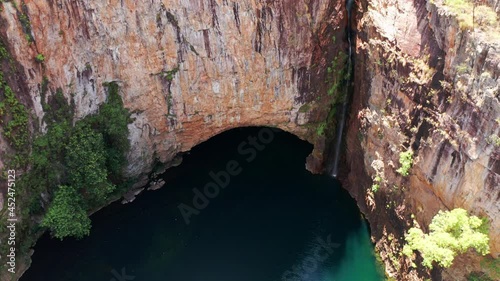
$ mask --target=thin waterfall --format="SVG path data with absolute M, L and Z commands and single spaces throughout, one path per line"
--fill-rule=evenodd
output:
M 348 103 L 349 98 L 348 97 L 350 86 L 351 81 L 353 76 L 352 73 L 352 41 L 351 43 L 352 32 L 350 24 L 351 24 L 351 10 L 355 0 L 346 0 L 347 18 L 348 23 L 346 29 L 346 34 L 348 42 L 348 54 L 347 69 L 348 73 L 347 78 L 345 82 L 345 87 L 343 87 L 344 93 L 344 97 L 342 102 L 339 122 L 337 124 L 337 129 L 336 131 L 333 164 L 331 175 L 336 178 L 338 174 L 338 166 L 340 158 L 340 154 L 342 142 L 342 138 L 343 132 L 345 125 L 345 121 L 347 113 Z

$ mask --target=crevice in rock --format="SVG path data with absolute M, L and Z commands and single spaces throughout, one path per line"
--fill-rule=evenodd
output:
M 208 29 L 204 29 L 203 32 L 204 44 L 206 53 L 208 58 L 211 58 L 211 51 L 210 44 L 209 31 Z
M 235 23 L 240 34 L 241 34 L 241 30 L 240 26 L 241 24 L 239 16 L 239 3 L 235 2 L 233 2 L 233 11 Z

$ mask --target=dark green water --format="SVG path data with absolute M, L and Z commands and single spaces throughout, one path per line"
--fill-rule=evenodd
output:
M 44 235 L 36 245 L 31 268 L 26 272 L 21 281 L 198 281 L 297 281 L 301 280 L 320 281 L 378 281 L 383 280 L 375 261 L 367 227 L 355 203 L 333 178 L 325 176 L 312 175 L 304 169 L 305 159 L 313 147 L 287 133 L 274 133 L 274 139 L 267 144 L 259 143 L 258 148 L 263 150 L 249 149 L 248 136 L 258 136 L 260 128 L 244 128 L 226 132 L 194 148 L 190 154 L 185 156 L 183 164 L 168 171 L 164 176 L 168 183 L 163 189 L 144 193 L 131 204 L 123 205 L 115 203 L 92 216 L 93 225 L 91 235 L 79 241 L 69 239 L 61 242 Z M 237 161 L 240 174 L 230 177 L 230 183 L 197 214 L 190 217 L 190 223 L 186 224 L 178 208 L 180 202 L 192 206 L 193 188 L 203 189 L 212 180 L 209 175 L 210 171 L 224 171 L 229 160 Z

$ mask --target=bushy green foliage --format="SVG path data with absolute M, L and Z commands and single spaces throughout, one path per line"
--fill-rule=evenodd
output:
M 104 204 L 116 189 L 117 184 L 122 184 L 122 170 L 126 162 L 125 155 L 129 148 L 128 135 L 128 124 L 130 120 L 130 114 L 124 107 L 118 92 L 118 86 L 113 83 L 108 85 L 109 96 L 107 101 L 101 105 L 97 114 L 88 116 L 78 121 L 72 127 L 73 109 L 59 91 L 53 96 L 49 104 L 44 104 L 47 114 L 47 133 L 38 137 L 34 140 L 32 156 L 32 169 L 26 177 L 28 179 L 25 185 L 40 192 L 47 192 L 52 193 L 55 189 L 55 199 L 51 204 L 44 220 L 43 227 L 49 227 L 55 237 L 62 238 L 68 236 L 80 237 L 87 234 L 90 226 L 82 217 L 86 212 Z M 39 204 L 35 197 L 28 205 L 32 214 L 40 211 Z M 65 211 L 72 208 L 80 212 L 74 217 L 66 216 Z M 69 188 L 76 203 L 68 204 L 65 198 L 70 196 Z M 68 219 L 80 219 L 79 223 L 68 222 Z
M 0 59 L 8 58 L 9 56 L 9 54 L 7 50 L 3 44 L 3 43 L 0 42 Z
M 459 74 L 464 74 L 470 71 L 470 69 L 467 63 L 462 63 L 456 66 L 456 72 Z
M 496 14 L 495 10 L 488 6 L 484 5 L 480 5 L 475 8 L 475 23 L 476 23 L 480 26 L 494 26 L 497 24 L 498 20 L 497 14 Z
M 49 104 L 45 103 L 42 99 L 42 105 L 44 112 L 45 110 L 44 121 L 48 124 L 56 124 L 64 122 L 68 122 L 72 123 L 74 115 L 74 104 L 69 104 L 64 96 L 62 91 L 60 87 L 52 97 L 51 95 Z M 44 96 L 48 86 L 48 81 L 45 76 L 42 81 L 41 87 L 41 91 Z
M 500 280 L 500 258 L 495 258 L 487 256 L 488 257 L 483 258 L 483 259 L 480 263 L 482 271 L 484 272 L 494 280 Z
M 326 122 L 323 122 L 318 125 L 317 130 L 316 132 L 318 136 L 323 136 L 325 134 Z
M 343 53 L 344 52 L 339 52 L 333 59 L 330 66 L 327 67 L 327 78 L 325 81 L 328 86 L 327 93 L 330 96 L 334 94 L 343 95 L 342 93 L 338 93 L 342 86 L 342 84 L 349 80 L 350 70 L 346 67 L 348 64 L 347 60 L 349 59 L 347 54 Z
M 128 125 L 131 121 L 130 114 L 127 109 L 124 108 L 122 100 L 118 93 L 118 85 L 115 83 L 108 83 L 108 92 L 109 94 L 107 102 L 100 107 L 99 114 L 94 119 L 92 125 L 103 134 L 106 153 L 106 165 L 110 174 L 111 179 L 116 180 L 121 179 L 121 171 L 126 160 L 125 152 L 129 150 L 130 144 L 128 138 Z
M 489 277 L 484 273 L 480 272 L 471 272 L 467 277 L 467 281 L 495 281 Z
M 179 67 L 175 67 L 174 69 L 167 71 L 163 71 L 159 74 L 163 77 L 166 78 L 167 81 L 172 81 L 174 77 L 175 74 L 179 71 Z
M 43 54 L 38 54 L 35 56 L 35 60 L 39 63 L 41 63 L 45 61 L 45 58 Z
M 0 72 L 0 123 L 2 126 L 3 134 L 9 142 L 12 147 L 17 151 L 19 155 L 26 153 L 26 147 L 29 141 L 29 136 L 28 125 L 29 117 L 28 112 L 23 104 L 19 101 L 11 87 L 7 85 L 2 72 Z
M 459 21 L 460 27 L 463 29 L 469 29 L 473 27 L 472 7 L 472 2 L 468 0 L 445 0 L 444 5 L 450 9 L 455 15 Z
M 10 87 L 5 85 L 4 87 L 4 93 L 5 99 L 0 108 L 5 108 L 5 113 L 10 114 L 10 119 L 4 127 L 4 133 L 5 137 L 9 140 L 11 144 L 16 150 L 20 150 L 27 144 L 28 140 L 28 114 L 23 104 L 19 102 L 14 93 Z
M 479 218 L 475 216 L 469 216 L 466 210 L 458 208 L 450 211 L 440 211 L 433 219 L 429 226 L 430 234 L 424 234 L 420 228 L 411 228 L 405 237 L 406 243 L 403 249 L 403 255 L 412 256 L 414 250 L 418 250 L 423 258 L 423 265 L 432 269 L 434 261 L 442 267 L 450 267 L 457 254 L 466 252 L 469 248 L 473 248 L 482 255 L 489 253 L 489 238 L 487 234 L 480 231 L 483 221 Z
M 398 170 L 397 168 L 397 172 L 404 176 L 408 176 L 409 175 L 409 171 L 413 163 L 413 152 L 411 149 L 405 152 L 401 152 L 399 156 L 399 161 L 401 165 L 401 166 Z
M 79 123 L 74 130 L 66 149 L 66 166 L 70 172 L 69 175 L 69 183 L 77 189 L 85 191 L 85 199 L 93 205 L 97 205 L 106 201 L 109 194 L 114 191 L 115 187 L 107 178 L 106 159 L 107 155 L 104 146 L 104 141 L 101 133 L 95 131 L 85 124 Z
M 71 124 L 67 121 L 56 123 L 48 127 L 47 134 L 39 136 L 34 140 L 31 159 L 32 167 L 31 171 L 22 178 L 27 181 L 24 185 L 41 192 L 44 191 L 49 191 L 60 183 L 67 182 L 66 178 L 67 168 L 64 161 L 66 149 L 66 145 L 69 139 L 69 133 L 72 129 Z M 36 210 L 40 209 L 35 200 L 30 206 L 36 206 Z
M 500 147 L 500 137 L 497 135 L 492 134 L 492 135 L 489 136 L 487 140 L 487 143 L 491 144 L 497 147 Z
M 57 190 L 53 201 L 49 210 L 43 219 L 41 225 L 44 227 L 48 227 L 52 230 L 52 234 L 56 237 L 62 240 L 64 237 L 71 236 L 78 238 L 82 238 L 90 233 L 91 222 L 87 215 L 86 211 L 82 206 L 82 199 L 76 188 L 69 186 L 61 185 Z
M 379 190 L 380 186 L 381 181 L 382 183 L 382 179 L 378 174 L 373 180 L 374 183 L 373 183 L 371 188 L 374 193 L 375 193 Z

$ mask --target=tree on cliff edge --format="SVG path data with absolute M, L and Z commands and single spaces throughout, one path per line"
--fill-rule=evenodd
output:
M 480 254 L 485 255 L 489 253 L 489 238 L 483 220 L 475 216 L 469 216 L 466 210 L 458 208 L 450 211 L 440 211 L 434 217 L 429 227 L 430 233 L 425 235 L 421 229 L 414 227 L 410 229 L 405 237 L 406 244 L 403 249 L 403 254 L 412 257 L 414 250 L 418 250 L 423 258 L 422 265 L 432 269 L 434 261 L 442 267 L 450 267 L 456 255 L 466 252 L 469 248 L 473 248 Z
M 41 227 L 46 227 L 51 229 L 53 236 L 62 240 L 64 237 L 71 236 L 78 238 L 82 238 L 90 234 L 91 222 L 85 210 L 82 206 L 82 200 L 80 195 L 74 187 L 62 185 L 56 192 L 54 199 L 49 210 L 41 222 Z

